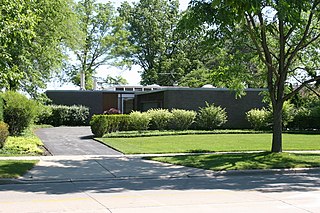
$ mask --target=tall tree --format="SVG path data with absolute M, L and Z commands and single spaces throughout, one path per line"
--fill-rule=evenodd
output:
M 126 33 L 122 28 L 121 21 L 116 15 L 116 12 L 111 2 L 105 3 L 97 3 L 96 0 L 82 0 L 77 3 L 76 12 L 79 18 L 79 23 L 82 33 L 79 37 L 81 41 L 79 46 L 73 50 L 76 56 L 76 62 L 68 73 L 73 83 L 80 86 L 80 73 L 84 74 L 85 78 L 85 89 L 92 89 L 93 85 L 93 76 L 96 72 L 97 68 L 102 65 L 113 62 L 113 61 L 118 50 L 125 41 Z
M 176 81 L 183 76 L 183 70 L 178 67 L 178 58 L 184 61 L 184 57 L 179 52 L 179 39 L 176 30 L 179 18 L 179 4 L 178 0 L 169 1 L 165 0 L 140 0 L 140 1 L 131 5 L 126 2 L 123 4 L 119 10 L 120 14 L 125 20 L 127 24 L 127 28 L 130 33 L 129 40 L 131 45 L 126 52 L 126 57 L 134 64 L 139 65 L 142 69 L 141 75 L 142 79 L 141 83 L 145 85 L 150 84 L 171 85 Z
M 46 88 L 46 82 L 48 82 L 53 73 L 59 70 L 65 57 L 64 50 L 67 45 L 71 45 L 73 40 L 74 18 L 72 11 L 72 2 L 68 0 L 59 0 L 55 1 L 45 0 L 40 1 L 24 0 L 18 1 L 1 0 L 0 7 L 0 87 L 10 90 L 22 90 L 27 92 L 32 95 L 37 94 L 38 88 Z
M 294 0 L 245 0 L 241 1 L 233 0 L 224 1 L 218 0 L 192 0 L 190 4 L 193 15 L 192 20 L 198 24 L 207 26 L 208 31 L 213 39 L 223 41 L 227 38 L 233 37 L 234 30 L 238 28 L 243 29 L 242 37 L 249 39 L 251 44 L 250 48 L 254 50 L 258 56 L 260 61 L 265 67 L 264 71 L 271 100 L 273 112 L 273 127 L 272 152 L 282 152 L 282 110 L 284 102 L 288 100 L 306 86 L 316 81 L 320 81 L 319 64 L 319 59 L 320 53 L 319 49 L 320 25 L 320 0 L 302 0 L 298 1 Z M 291 90 L 287 90 L 286 86 L 291 77 L 297 78 L 299 85 Z

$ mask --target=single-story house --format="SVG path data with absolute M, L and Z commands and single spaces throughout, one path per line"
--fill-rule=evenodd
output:
M 124 113 L 129 113 L 133 110 L 146 111 L 151 108 L 178 109 L 194 110 L 198 111 L 200 107 L 204 107 L 206 103 L 213 104 L 220 106 L 226 110 L 228 117 L 228 121 L 225 126 L 228 128 L 249 128 L 250 126 L 245 117 L 245 113 L 251 109 L 256 108 L 261 108 L 267 105 L 262 101 L 264 96 L 260 93 L 266 90 L 262 89 L 245 89 L 246 95 L 240 98 L 236 98 L 235 92 L 228 89 L 218 88 L 190 88 L 168 87 L 160 89 L 144 91 L 138 90 L 134 90 L 130 91 L 126 90 L 106 90 L 88 91 L 64 90 L 60 91 L 50 90 L 46 92 L 47 96 L 52 100 L 53 104 L 70 105 L 83 105 L 89 107 L 91 116 L 94 114 L 101 114 L 105 111 L 111 108 L 115 108 Z

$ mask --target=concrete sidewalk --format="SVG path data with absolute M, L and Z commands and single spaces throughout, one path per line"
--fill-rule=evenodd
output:
M 111 155 L 105 156 L 99 155 L 89 156 L 53 156 L 7 157 L 0 157 L 0 160 L 40 160 L 34 168 L 18 179 L 9 179 L 0 182 L 5 183 L 7 182 L 16 183 L 49 182 L 61 182 L 90 181 L 94 181 L 116 179 L 140 179 L 144 178 L 148 179 L 157 178 L 180 178 L 184 177 L 188 178 L 195 177 L 212 177 L 236 175 L 260 175 L 287 174 L 317 172 L 320 174 L 320 168 L 283 169 L 260 170 L 220 171 L 213 171 L 195 168 L 174 165 L 142 159 L 141 156 L 135 156 Z M 149 155 L 141 155 L 144 156 L 151 156 Z
M 120 156 L 116 157 L 100 156 L 54 156 L 50 157 L 41 157 L 40 161 L 35 167 L 18 180 L 27 181 L 72 181 L 95 180 L 120 179 L 131 178 L 161 178 L 184 177 L 199 175 L 205 175 L 208 171 L 200 169 L 171 165 L 142 159 L 138 157 L 130 157 Z

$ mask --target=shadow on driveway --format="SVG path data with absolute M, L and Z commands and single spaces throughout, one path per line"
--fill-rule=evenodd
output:
M 90 127 L 86 126 L 84 127 L 63 127 L 43 128 L 36 130 L 36 134 L 41 140 L 52 155 L 56 156 L 61 155 L 120 155 L 123 154 L 103 144 L 93 140 L 93 136 Z

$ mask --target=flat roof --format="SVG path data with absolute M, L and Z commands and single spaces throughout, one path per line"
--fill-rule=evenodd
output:
M 107 93 L 126 94 L 135 94 L 139 95 L 146 94 L 163 92 L 168 91 L 234 91 L 234 90 L 226 88 L 193 88 L 177 87 L 173 87 L 171 88 L 162 88 L 157 90 L 145 91 L 131 91 L 111 90 L 48 90 L 45 92 L 52 93 Z M 248 88 L 243 90 L 246 92 L 256 92 L 269 91 L 265 88 Z
M 126 91 L 110 90 L 47 90 L 44 92 L 53 93 L 108 93 L 125 94 L 132 94 L 141 93 L 141 91 Z
M 139 94 L 139 95 L 155 93 L 163 92 L 168 91 L 232 91 L 230 92 L 234 91 L 234 90 L 226 88 L 181 88 L 178 87 L 174 88 L 165 88 L 157 90 L 149 91 L 145 91 Z M 247 88 L 243 90 L 246 92 L 258 92 L 269 91 L 265 88 Z

